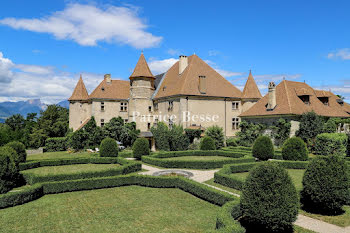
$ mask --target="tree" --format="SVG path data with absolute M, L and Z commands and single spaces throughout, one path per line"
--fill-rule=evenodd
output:
M 112 118 L 108 123 L 105 124 L 103 128 L 104 136 L 112 138 L 118 141 L 121 141 L 121 136 L 123 132 L 124 121 L 120 116 Z
M 12 131 L 10 127 L 6 124 L 0 124 L 0 146 L 2 146 L 11 141 L 12 139 Z
M 190 142 L 188 138 L 185 134 L 182 126 L 178 125 L 173 125 L 173 126 L 169 133 L 169 138 L 170 150 L 173 151 L 180 151 L 187 150 L 190 143 Z
M 291 123 L 282 118 L 281 118 L 276 122 L 274 122 L 273 126 L 271 126 L 272 131 L 272 135 L 274 139 L 276 145 L 279 146 L 283 144 L 285 140 L 286 140 L 289 138 L 290 134 Z
M 323 129 L 323 133 L 336 133 L 337 129 L 337 123 L 336 123 L 338 120 L 334 118 L 329 118 L 327 122 L 324 125 Z
M 240 127 L 241 131 L 237 133 L 237 134 L 239 140 L 239 144 L 243 146 L 251 146 L 258 137 L 262 135 L 263 130 L 267 127 L 262 124 L 260 124 L 248 123 L 247 121 L 243 121 L 240 123 Z
M 158 126 L 153 126 L 151 129 L 151 131 L 155 140 L 155 145 L 158 150 L 170 151 L 169 136 L 169 132 L 168 127 L 165 123 L 161 122 L 160 122 L 156 125 Z
M 314 111 L 311 112 L 303 113 L 300 119 L 300 124 L 299 129 L 296 133 L 296 137 L 297 136 L 301 138 L 306 142 L 309 147 L 313 147 L 315 139 L 318 134 L 322 133 L 324 125 L 324 122 L 321 116 L 317 115 Z
M 61 137 L 65 136 L 68 129 L 69 119 L 69 114 L 68 109 L 62 107 L 57 105 L 49 105 L 45 111 L 41 111 L 40 116 L 38 119 L 38 128 L 44 130 L 44 134 L 48 137 Z
M 6 119 L 5 124 L 6 124 L 14 131 L 16 131 L 24 129 L 25 125 L 25 120 L 22 115 L 18 114 L 16 114 L 11 116 Z
M 250 231 L 248 232 L 285 232 L 293 228 L 293 223 L 297 218 L 299 207 L 299 200 L 297 192 L 286 170 L 284 169 L 278 164 L 274 162 L 263 162 L 253 168 L 250 172 L 245 182 L 240 200 L 240 208 L 242 212 L 242 222 Z
M 141 131 L 136 129 L 136 124 L 135 122 L 125 123 L 120 137 L 122 144 L 126 147 L 131 147 L 137 138 Z
M 216 149 L 219 149 L 223 147 L 224 145 L 224 138 L 223 129 L 220 127 L 216 125 L 213 126 L 210 127 L 209 126 L 205 132 L 205 135 L 211 137 L 215 142 Z

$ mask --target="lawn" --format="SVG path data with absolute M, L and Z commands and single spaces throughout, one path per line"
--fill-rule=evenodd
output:
M 76 173 L 87 172 L 102 171 L 117 168 L 115 167 L 121 166 L 118 164 L 78 164 L 74 165 L 53 166 L 42 167 L 36 168 L 23 171 L 22 170 L 22 174 L 29 173 L 42 176 L 50 175 L 67 174 L 72 174 Z
M 1 231 L 4 232 L 204 232 L 209 229 L 215 229 L 216 215 L 220 207 L 204 201 L 178 189 L 168 189 L 148 188 L 136 186 L 128 186 L 116 188 L 103 189 L 88 191 L 70 192 L 61 194 L 47 195 L 35 201 L 22 205 L 8 208 L 0 210 Z
M 63 151 L 59 152 L 47 152 L 40 154 L 27 155 L 27 161 L 39 160 L 52 159 L 59 159 L 80 158 L 84 158 L 98 156 L 98 154 L 96 153 L 83 152 L 73 153 L 69 153 L 66 151 Z
M 302 187 L 302 181 L 305 170 L 303 169 L 287 169 L 288 173 L 292 180 L 298 191 L 301 191 Z M 245 180 L 249 173 L 250 172 L 244 172 L 242 173 L 234 173 L 230 175 L 233 176 L 233 177 Z
M 342 209 L 345 211 L 343 214 L 335 216 L 330 216 L 315 214 L 309 213 L 302 210 L 301 209 L 300 213 L 306 216 L 326 222 L 343 227 L 345 227 L 350 226 L 350 206 L 346 206 Z
M 182 160 L 180 161 L 189 160 L 193 160 L 204 161 L 209 160 L 213 161 L 218 160 L 234 160 L 234 158 L 227 157 L 221 156 L 180 156 L 182 157 L 177 157 L 165 158 L 163 159 L 170 160 Z

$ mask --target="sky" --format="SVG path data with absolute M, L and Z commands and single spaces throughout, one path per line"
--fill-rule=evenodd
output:
M 262 93 L 266 93 L 268 82 L 273 81 L 277 83 L 284 79 L 305 82 L 314 88 L 328 90 L 343 96 L 350 102 L 350 16 L 350 1 L 310 1 L 286 0 L 247 1 L 147 0 L 120 1 L 112 0 L 81 1 L 49 0 L 13 0 L 2 2 L 0 9 L 0 101 L 15 101 L 40 98 L 45 103 L 52 104 L 69 98 L 81 74 L 89 93 L 103 80 L 103 74 L 110 73 L 113 79 L 128 79 L 142 50 L 154 75 L 164 72 L 178 60 L 179 55 L 191 55 L 195 53 L 236 86 L 242 90 L 250 69 Z

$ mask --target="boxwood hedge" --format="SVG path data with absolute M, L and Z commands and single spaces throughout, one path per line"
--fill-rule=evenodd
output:
M 206 169 L 219 168 L 226 164 L 239 163 L 243 163 L 252 162 L 256 160 L 252 157 L 248 158 L 242 158 L 248 154 L 241 152 L 234 152 L 218 150 L 212 151 L 193 150 L 191 151 L 183 151 L 163 152 L 159 153 L 149 156 L 142 156 L 142 161 L 146 163 L 166 168 L 181 168 L 202 169 Z M 181 158 L 174 160 L 169 160 L 166 158 L 182 157 L 186 156 L 220 156 L 232 158 L 233 159 L 217 159 L 201 161 L 199 160 L 181 160 Z
M 67 173 L 68 174 L 46 175 L 38 175 L 30 172 L 30 170 L 23 172 L 21 172 L 27 184 L 32 184 L 53 181 L 83 179 L 97 177 L 112 176 L 121 175 L 139 171 L 141 170 L 141 164 L 138 162 L 130 161 L 123 158 L 115 158 L 111 157 L 107 158 L 95 157 L 97 158 L 66 159 L 48 160 L 44 160 L 37 162 L 31 162 L 23 164 L 20 164 L 22 169 L 27 165 L 25 168 L 33 168 L 45 166 L 57 166 L 61 165 L 84 164 L 92 163 L 95 164 L 121 164 L 122 166 L 102 171 L 83 172 L 71 174 Z
M 236 177 L 231 176 L 232 173 L 237 173 L 248 172 L 259 163 L 255 162 L 251 162 L 249 163 L 231 164 L 225 165 L 219 171 L 214 174 L 214 182 L 232 188 L 239 190 L 241 190 L 245 182 L 246 181 L 242 178 Z M 272 162 L 274 162 L 279 164 L 283 167 L 287 169 L 306 169 L 308 165 L 309 161 L 288 161 L 276 160 Z

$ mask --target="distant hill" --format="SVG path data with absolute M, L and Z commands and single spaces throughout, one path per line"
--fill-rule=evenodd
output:
M 65 108 L 69 109 L 69 101 L 67 100 L 63 100 L 65 101 L 62 101 L 56 104 L 58 105 Z
M 36 113 L 40 114 L 40 111 L 46 109 L 47 105 L 41 102 L 40 99 L 34 99 L 32 100 L 25 101 L 11 102 L 0 102 L 0 122 L 4 122 L 6 118 L 12 115 L 16 114 L 20 114 L 25 117 L 29 113 Z

